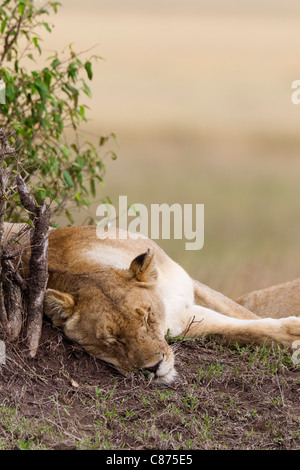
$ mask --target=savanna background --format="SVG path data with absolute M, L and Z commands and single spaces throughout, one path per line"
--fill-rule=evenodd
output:
M 297 0 L 101 0 L 62 0 L 62 8 L 53 19 L 54 29 L 51 35 L 44 34 L 43 52 L 62 51 L 71 41 L 75 50 L 98 54 L 104 58 L 93 65 L 92 100 L 87 100 L 89 121 L 81 130 L 84 138 L 97 143 L 98 136 L 115 132 L 120 143 L 119 147 L 111 145 L 118 155 L 118 160 L 106 159 L 105 187 L 98 185 L 96 199 L 88 211 L 72 212 L 77 225 L 95 216 L 98 203 L 108 195 L 117 208 L 119 195 L 126 195 L 129 203 L 205 204 L 205 246 L 200 251 L 185 251 L 185 240 L 160 240 L 160 245 L 194 277 L 233 298 L 246 292 L 300 276 L 300 106 L 292 104 L 292 82 L 300 78 L 300 6 Z M 291 352 L 276 347 L 226 345 L 211 338 L 174 341 L 178 379 L 167 387 L 158 387 L 137 374 L 122 377 L 103 363 L 94 359 L 64 337 L 61 331 L 45 322 L 38 358 L 29 360 L 22 345 L 7 344 L 7 361 L 0 369 L 0 449 L 172 449 L 176 450 L 217 449 L 300 449 L 299 367 L 292 361 Z
M 199 280 L 234 297 L 248 291 L 299 276 L 300 192 L 300 107 L 291 103 L 292 82 L 300 77 L 299 3 L 292 0 L 257 1 L 151 0 L 93 1 L 63 0 L 59 14 L 55 16 L 53 34 L 44 36 L 44 49 L 59 51 L 71 42 L 76 50 L 85 50 L 95 46 L 92 52 L 105 58 L 94 64 L 94 77 L 91 86 L 93 97 L 89 103 L 88 123 L 82 130 L 86 138 L 98 140 L 96 136 L 115 132 L 120 142 L 117 161 L 107 161 L 105 188 L 99 187 L 99 199 L 108 194 L 118 209 L 118 195 L 127 195 L 129 204 L 140 202 L 150 207 L 151 203 L 205 203 L 205 243 L 201 251 L 185 251 L 184 240 L 160 241 L 161 246 Z M 75 214 L 76 223 L 84 223 L 86 213 Z M 90 210 L 94 217 L 98 202 Z

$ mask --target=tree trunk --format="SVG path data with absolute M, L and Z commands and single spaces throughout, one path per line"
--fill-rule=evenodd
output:
M 50 209 L 44 200 L 39 207 L 35 200 L 28 190 L 22 178 L 18 174 L 17 179 L 17 184 L 21 202 L 24 208 L 29 212 L 34 225 L 34 229 L 31 236 L 31 254 L 29 268 L 28 291 L 28 314 L 26 328 L 26 339 L 29 350 L 30 357 L 35 357 L 38 348 L 41 335 L 43 312 L 43 302 L 48 280 L 47 258 L 48 252 L 48 235 L 50 219 Z
M 43 201 L 39 206 L 28 190 L 21 176 L 17 175 L 17 187 L 22 205 L 28 211 L 34 227 L 31 231 L 30 244 L 31 253 L 29 267 L 29 277 L 27 285 L 27 310 L 23 303 L 24 282 L 20 277 L 17 266 L 10 260 L 15 256 L 10 253 L 8 248 L 4 244 L 4 220 L 8 200 L 12 193 L 10 179 L 14 165 L 5 166 L 4 162 L 6 155 L 15 153 L 15 149 L 9 146 L 8 139 L 3 128 L 0 128 L 0 318 L 1 328 L 12 341 L 19 338 L 26 311 L 28 311 L 25 328 L 25 335 L 30 357 L 35 357 L 40 341 L 42 326 L 43 304 L 48 278 L 47 260 L 48 250 L 48 235 L 50 219 L 50 207 Z

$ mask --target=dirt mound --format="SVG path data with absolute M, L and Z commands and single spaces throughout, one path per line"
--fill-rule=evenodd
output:
M 176 382 L 167 388 L 150 383 L 140 374 L 133 374 L 125 378 L 104 363 L 95 359 L 67 340 L 59 330 L 45 322 L 39 352 L 36 359 L 27 359 L 24 345 L 13 345 L 6 343 L 6 364 L 0 367 L 0 449 L 219 449 L 296 449 L 300 447 L 300 369 L 292 363 L 290 355 L 275 347 L 270 349 L 254 347 L 241 348 L 225 346 L 209 339 L 174 343 L 178 375 Z

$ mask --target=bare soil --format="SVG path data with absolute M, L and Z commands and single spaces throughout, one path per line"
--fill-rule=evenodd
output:
M 14 345 L 6 343 L 6 364 L 0 367 L 0 449 L 129 449 L 133 450 L 160 449 L 190 450 L 245 449 L 300 449 L 300 367 L 293 364 L 289 354 L 281 351 L 275 346 L 270 349 L 253 347 L 241 348 L 234 346 L 229 347 L 208 338 L 175 343 L 178 377 L 175 383 L 168 387 L 156 386 L 139 373 L 124 377 L 102 362 L 88 355 L 78 347 L 65 339 L 61 331 L 45 322 L 38 356 L 34 359 L 27 358 L 25 348 L 22 344 Z

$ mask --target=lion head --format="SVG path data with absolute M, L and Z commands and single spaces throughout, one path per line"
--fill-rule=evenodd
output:
M 129 268 L 124 270 L 109 268 L 105 268 L 92 272 L 70 274 L 69 272 L 49 272 L 49 287 L 46 293 L 44 305 L 45 314 L 50 317 L 55 326 L 62 327 L 67 337 L 77 342 L 90 354 L 113 365 L 123 374 L 139 369 L 150 373 L 156 382 L 167 383 L 172 381 L 175 375 L 173 351 L 166 341 L 165 336 L 165 308 L 157 287 L 157 273 L 153 252 L 149 250 L 134 259 Z

